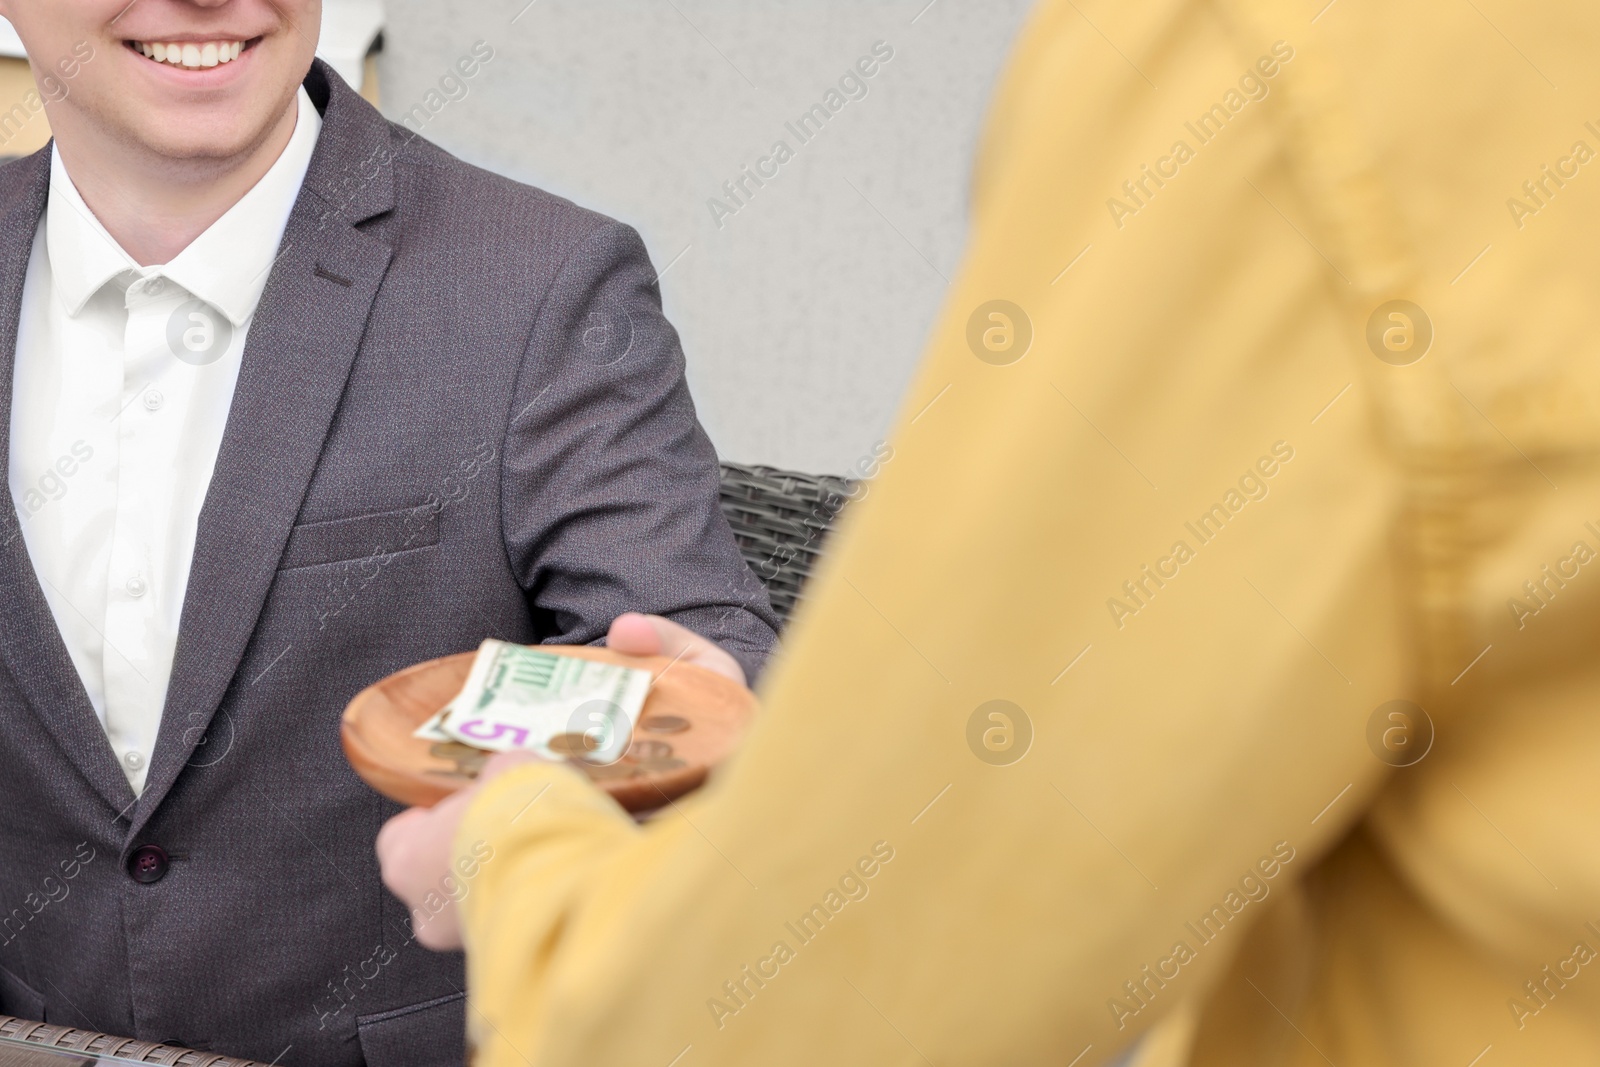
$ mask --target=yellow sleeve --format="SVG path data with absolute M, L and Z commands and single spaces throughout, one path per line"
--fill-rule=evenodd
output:
M 532 1045 L 530 1007 L 548 998 L 550 983 L 567 979 L 553 964 L 564 957 L 558 918 L 580 909 L 596 873 L 605 862 L 624 853 L 640 834 L 630 817 L 570 768 L 558 765 L 539 765 L 515 770 L 490 782 L 467 812 L 457 833 L 456 866 L 467 889 L 458 904 L 472 952 L 468 957 L 468 982 L 472 991 L 468 1038 L 484 1053 L 479 1062 L 520 1062 L 522 1047 Z
M 483 1067 L 621 1064 L 1100 1063 L 1164 1016 L 1188 1018 L 1245 935 L 1361 813 L 1387 771 L 1366 743 L 1373 709 L 1414 693 L 1411 623 L 1399 605 L 1416 596 L 1391 541 L 1404 500 L 1377 425 L 1392 425 L 1393 404 L 1427 419 L 1440 384 L 1424 360 L 1396 385 L 1365 344 L 1365 315 L 1407 269 L 1340 123 L 1300 5 L 1179 2 L 1077 5 L 1045 2 L 1019 47 L 985 151 L 971 249 L 905 405 L 882 474 L 852 511 L 763 691 L 765 710 L 746 747 L 707 789 L 637 830 L 578 780 L 554 768 L 522 771 L 495 782 L 470 812 L 459 840 L 495 850 L 462 907 L 470 962 L 472 1035 Z M 1211 138 L 1189 131 L 1216 104 Z

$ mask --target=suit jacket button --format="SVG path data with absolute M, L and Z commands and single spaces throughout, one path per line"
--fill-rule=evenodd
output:
M 147 844 L 135 849 L 129 857 L 128 870 L 131 878 L 137 883 L 150 884 L 160 881 L 167 873 L 170 861 L 168 853 L 160 847 L 152 844 Z

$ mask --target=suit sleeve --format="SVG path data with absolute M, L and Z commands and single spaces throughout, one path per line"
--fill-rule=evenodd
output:
M 509 557 L 541 629 L 550 643 L 593 643 L 602 640 L 611 620 L 627 610 L 664 615 L 724 646 L 754 679 L 774 642 L 776 621 L 763 586 L 744 563 L 718 504 L 718 456 L 698 421 L 684 375 L 685 363 L 676 332 L 662 313 L 655 272 L 636 232 L 608 220 L 576 241 L 542 306 L 525 355 L 505 439 L 502 494 L 505 539 Z

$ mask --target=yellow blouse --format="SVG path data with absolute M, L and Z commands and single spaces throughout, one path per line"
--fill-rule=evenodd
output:
M 641 829 L 565 767 L 528 769 L 493 782 L 466 817 L 459 849 L 493 850 L 463 900 L 477 1062 L 500 1065 L 1097 1064 L 1139 1043 L 1140 1064 L 1505 1066 L 1600 1062 L 1600 655 L 1600 164 L 1600 11 L 1593 4 L 1350 0 L 1049 0 L 1034 14 L 1003 82 L 979 157 L 970 250 L 871 492 L 855 506 L 764 690 L 765 717 L 714 785 Z

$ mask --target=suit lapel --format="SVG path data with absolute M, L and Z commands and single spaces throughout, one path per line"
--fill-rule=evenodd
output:
M 57 744 L 105 801 L 118 811 L 126 811 L 134 798 L 69 655 L 29 555 L 11 493 L 6 490 L 0 512 L 0 655 L 8 672 Z M 24 286 L 33 243 L 48 197 L 51 150 L 50 145 L 14 166 L 25 176 L 9 181 L 0 204 L 0 475 L 9 470 L 10 428 L 16 347 Z
M 324 126 L 274 267 L 251 326 L 220 451 L 201 512 L 172 671 L 149 777 L 133 818 L 136 835 L 189 762 L 231 684 L 252 685 L 256 679 L 235 679 L 331 424 L 393 250 L 385 242 L 357 227 L 393 205 L 392 165 L 382 154 L 390 145 L 387 123 L 318 62 L 306 84 L 324 114 Z M 271 650 L 270 655 L 293 655 L 292 649 Z

